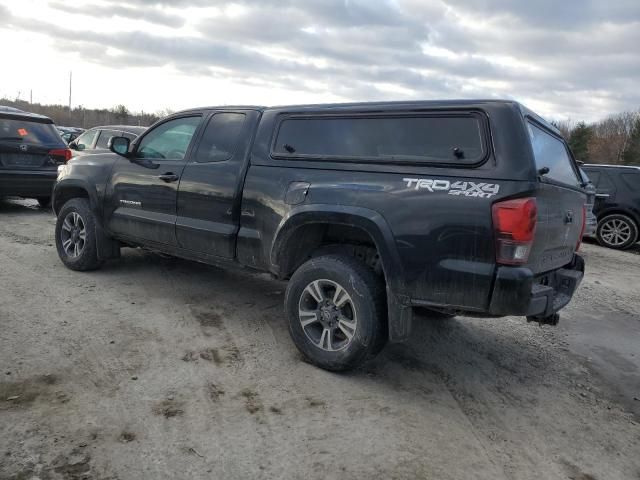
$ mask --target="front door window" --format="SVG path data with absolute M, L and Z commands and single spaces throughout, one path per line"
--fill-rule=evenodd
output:
M 183 160 L 196 129 L 201 120 L 201 116 L 195 116 L 191 117 L 184 117 L 170 120 L 155 128 L 143 137 L 136 151 L 135 156 L 139 158 L 166 159 L 171 160 Z

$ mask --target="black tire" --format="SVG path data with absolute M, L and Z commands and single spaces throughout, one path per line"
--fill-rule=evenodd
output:
M 291 278 L 287 287 L 285 298 L 285 307 L 291 336 L 295 345 L 309 362 L 321 368 L 332 371 L 341 371 L 354 368 L 377 355 L 385 345 L 388 337 L 386 314 L 386 293 L 383 279 L 359 260 L 343 254 L 332 254 L 312 258 L 298 268 Z M 319 304 L 308 288 L 317 281 L 321 287 L 323 298 L 330 302 L 340 286 L 344 290 L 349 298 L 341 307 L 339 299 L 332 307 L 326 305 L 326 309 L 339 308 L 337 316 L 353 322 L 355 326 L 350 338 L 344 333 L 345 329 L 337 324 L 343 320 L 333 321 L 333 333 L 327 333 L 328 340 L 324 339 L 329 319 L 325 325 Z M 309 301 L 318 303 L 316 309 L 309 307 L 309 312 L 316 311 L 316 320 L 312 320 L 310 325 L 303 327 L 299 310 L 303 303 Z M 313 329 L 317 331 L 322 329 L 318 343 L 312 341 Z
M 58 254 L 61 260 L 68 268 L 78 271 L 85 271 L 97 269 L 101 266 L 102 262 L 98 258 L 97 254 L 96 235 L 96 221 L 88 200 L 84 198 L 73 198 L 65 203 L 58 214 L 56 225 L 55 234 L 56 245 Z M 79 216 L 81 223 L 79 222 L 84 228 L 85 235 L 84 240 L 77 252 L 67 251 L 64 244 L 69 238 L 70 234 L 65 225 L 65 220 L 70 219 L 75 215 Z
M 600 245 L 610 248 L 623 250 L 632 247 L 638 240 L 638 226 L 634 220 L 627 215 L 619 214 L 611 214 L 599 219 L 596 234 L 597 239 Z M 616 235 L 615 231 L 619 232 L 619 235 Z
M 40 207 L 45 208 L 50 207 L 51 203 L 51 198 L 50 196 L 48 197 L 37 197 L 36 199 Z

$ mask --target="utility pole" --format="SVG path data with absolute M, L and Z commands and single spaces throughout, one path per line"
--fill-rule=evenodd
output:
M 33 91 L 31 88 L 30 93 L 30 104 L 33 104 Z
M 72 97 L 72 71 L 70 71 L 69 80 L 69 110 L 71 113 Z
M 72 71 L 70 71 L 69 78 L 69 106 L 68 104 L 69 110 L 69 120 L 68 122 L 70 126 L 73 123 L 71 105 L 72 107 Z

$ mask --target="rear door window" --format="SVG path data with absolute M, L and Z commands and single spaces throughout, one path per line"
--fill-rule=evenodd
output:
M 128 138 L 131 142 L 137 138 L 137 135 L 135 134 L 130 133 L 126 132 L 123 132 L 119 135 Z
M 110 138 L 115 136 L 119 136 L 119 132 L 111 130 L 101 130 L 96 144 L 96 149 L 108 149 L 108 142 Z
M 606 172 L 602 172 L 598 181 L 597 186 L 597 193 L 610 193 L 615 191 L 615 185 L 613 181 Z
M 225 113 L 216 113 L 210 120 L 207 126 L 195 156 L 196 162 L 203 163 L 223 161 L 231 158 L 235 152 L 241 132 L 245 117 L 245 115 L 238 113 Z
M 547 167 L 550 171 L 543 177 L 553 181 L 572 186 L 578 186 L 579 180 L 576 171 L 573 166 L 569 153 L 563 141 L 547 132 L 533 123 L 529 122 L 528 127 L 534 154 L 537 170 Z
M 455 164 L 474 164 L 484 160 L 486 153 L 482 121 L 478 115 L 443 115 L 424 116 L 334 117 L 287 118 L 281 122 L 273 149 L 273 155 L 282 158 L 305 158 L 351 160 L 355 161 L 448 163 Z
M 32 122 L 16 119 L 0 118 L 0 141 L 5 142 L 18 142 L 33 145 L 59 145 L 63 143 L 58 131 L 53 124 Z
M 597 186 L 600 177 L 600 173 L 596 171 L 592 170 L 585 170 L 592 184 Z
M 636 173 L 626 173 L 621 175 L 622 182 L 632 191 L 637 193 L 640 189 L 640 172 Z

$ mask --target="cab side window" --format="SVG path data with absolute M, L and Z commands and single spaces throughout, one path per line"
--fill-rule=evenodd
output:
M 142 138 L 136 151 L 135 156 L 138 158 L 146 158 L 176 160 L 182 160 L 185 156 L 194 134 L 201 120 L 201 116 L 192 116 L 173 119 L 166 122 L 155 128 Z
M 217 162 L 230 159 L 234 154 L 241 132 L 245 117 L 245 114 L 235 113 L 216 113 L 210 120 L 207 126 L 195 156 L 195 161 L 199 163 Z

